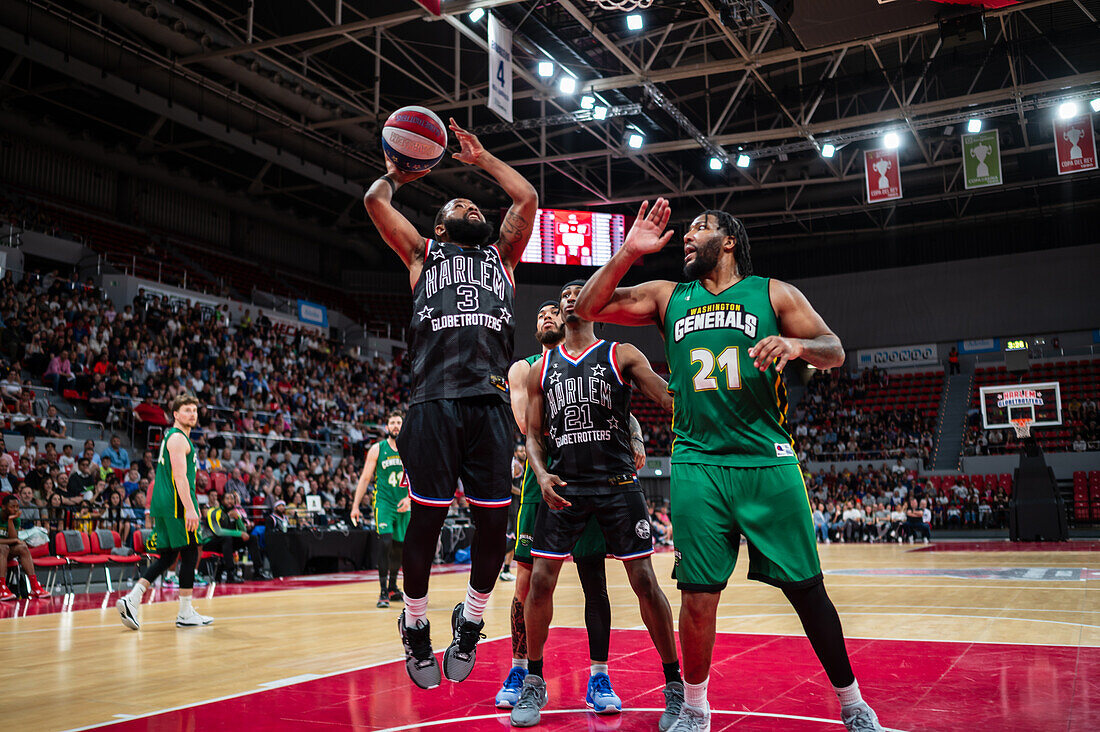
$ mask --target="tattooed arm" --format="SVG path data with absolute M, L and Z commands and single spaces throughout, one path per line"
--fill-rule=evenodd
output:
M 398 187 L 426 175 L 428 171 L 409 173 L 398 170 L 389 159 L 386 159 L 387 173 L 372 184 L 364 196 L 364 205 L 372 221 L 385 241 L 398 255 L 409 270 L 411 283 L 415 283 L 419 277 L 424 257 L 425 241 L 407 219 L 392 206 L 392 198 Z

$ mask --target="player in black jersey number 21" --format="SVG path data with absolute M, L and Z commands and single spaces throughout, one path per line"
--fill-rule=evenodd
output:
M 506 376 L 512 360 L 514 321 L 514 270 L 530 237 L 538 203 L 536 191 L 520 174 L 485 150 L 476 137 L 459 127 L 452 118 L 450 125 L 462 147 L 455 160 L 479 167 L 496 180 L 514 202 L 504 217 L 496 243 L 489 243 L 494 230 L 474 203 L 462 197 L 447 202 L 437 213 L 432 238 L 425 239 L 390 203 L 397 188 L 426 174 L 401 172 L 387 160 L 388 172 L 368 189 L 364 202 L 372 221 L 409 270 L 415 310 L 407 335 L 412 372 L 412 395 L 398 443 L 413 504 L 403 551 L 405 608 L 398 621 L 411 680 L 424 689 L 440 685 L 440 669 L 432 650 L 426 609 L 429 576 L 438 537 L 460 478 L 464 485 L 476 530 L 471 548 L 472 564 L 466 599 L 455 607 L 451 619 L 453 639 L 443 658 L 443 673 L 450 681 L 464 681 L 473 668 L 483 613 L 504 558 L 511 495 L 510 470 L 513 429 Z

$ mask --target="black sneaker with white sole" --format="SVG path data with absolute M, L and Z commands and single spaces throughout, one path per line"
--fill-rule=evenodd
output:
M 466 620 L 463 614 L 464 603 L 460 602 L 455 607 L 452 614 L 453 640 L 443 656 L 443 675 L 452 682 L 462 682 L 471 674 L 476 658 L 476 646 L 479 640 L 485 637 L 481 632 L 484 627 L 484 621 L 474 623 Z
M 398 620 L 398 627 L 404 648 L 406 659 L 406 670 L 411 680 L 419 687 L 425 689 L 437 688 L 441 683 L 439 663 L 433 653 L 430 636 L 430 623 L 425 619 L 422 624 L 412 628 L 405 627 L 405 613 L 403 609 Z

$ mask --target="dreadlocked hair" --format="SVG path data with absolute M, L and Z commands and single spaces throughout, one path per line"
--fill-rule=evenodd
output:
M 703 215 L 715 217 L 717 224 L 717 229 L 735 238 L 736 244 L 734 252 L 735 261 L 737 265 L 739 276 L 746 277 L 753 275 L 749 241 L 746 230 L 742 222 L 727 212 L 719 210 L 706 210 Z

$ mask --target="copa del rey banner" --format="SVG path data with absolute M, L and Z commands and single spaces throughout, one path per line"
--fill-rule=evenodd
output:
M 513 122 L 512 69 L 512 32 L 490 12 L 488 24 L 489 66 L 489 95 L 488 108 L 508 122 Z
M 1068 120 L 1055 119 L 1053 123 L 1056 154 L 1059 175 L 1098 169 L 1098 162 L 1091 115 L 1086 115 Z
M 867 203 L 873 203 L 903 198 L 900 177 L 900 168 L 898 150 L 883 150 L 865 151 L 865 174 L 867 197 Z

